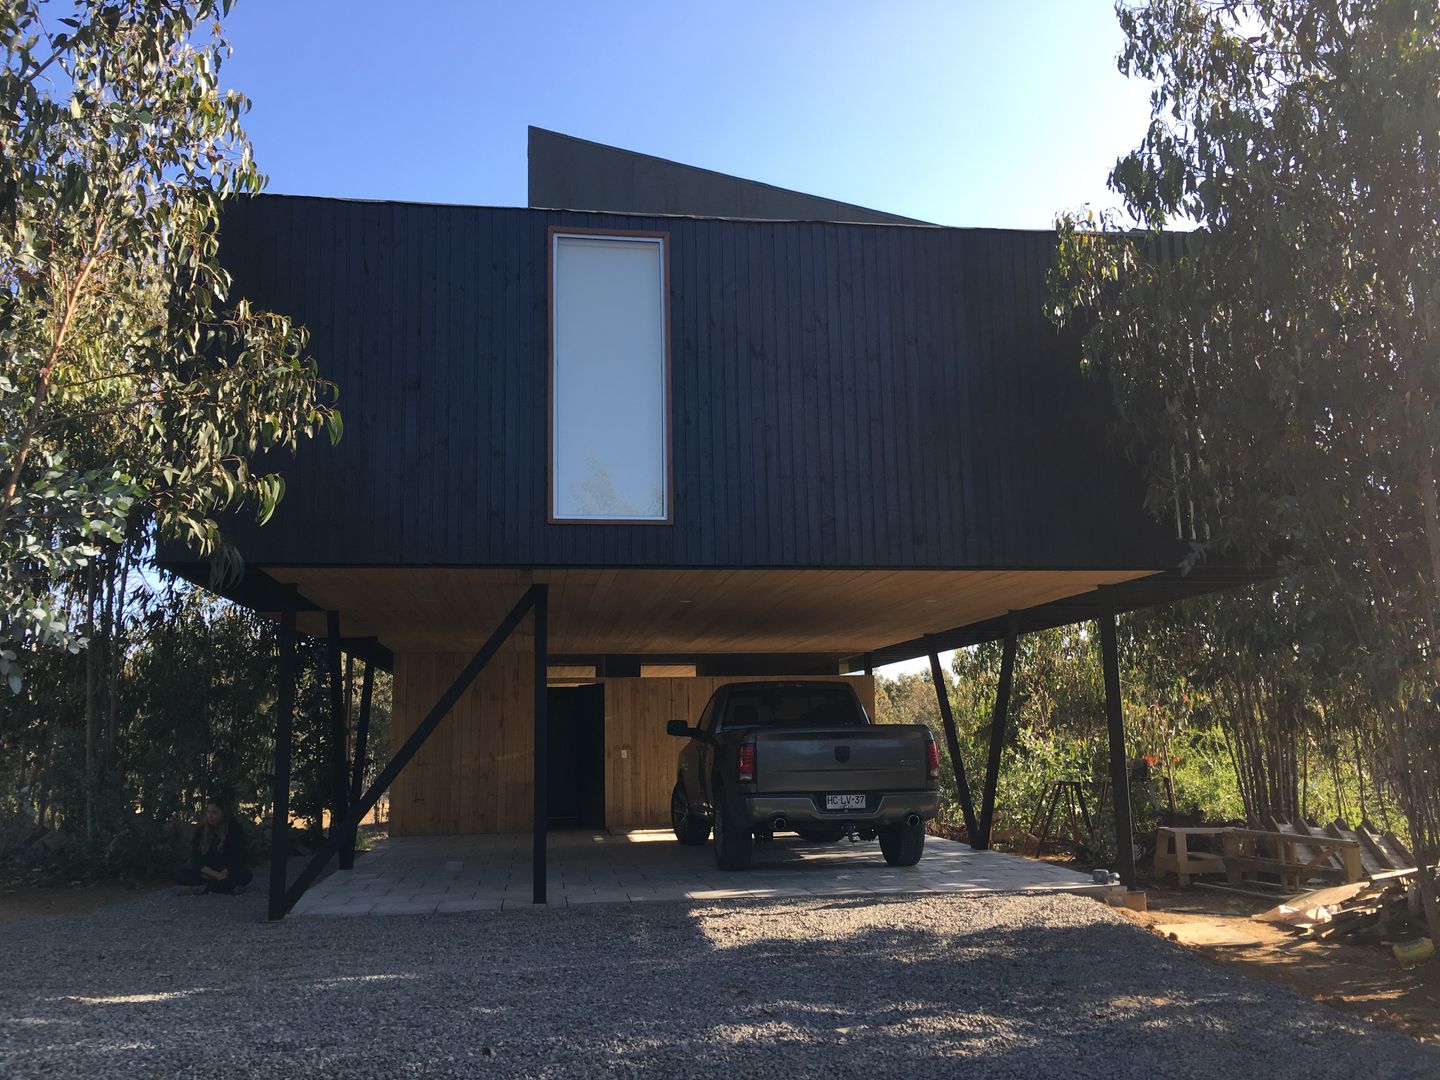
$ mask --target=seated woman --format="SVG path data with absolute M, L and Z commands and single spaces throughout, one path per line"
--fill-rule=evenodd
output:
M 217 797 L 206 802 L 204 823 L 196 827 L 192 841 L 190 866 L 178 875 L 177 879 L 183 890 L 197 894 L 208 892 L 231 894 L 243 890 L 253 877 L 249 868 L 245 833 L 240 824 L 234 820 L 226 803 Z

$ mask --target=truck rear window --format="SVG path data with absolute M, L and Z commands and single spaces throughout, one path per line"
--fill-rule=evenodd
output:
M 820 727 L 841 726 L 863 726 L 866 721 L 853 694 L 848 687 L 778 687 L 772 688 L 747 689 L 731 692 L 724 722 L 725 728 L 812 726 Z

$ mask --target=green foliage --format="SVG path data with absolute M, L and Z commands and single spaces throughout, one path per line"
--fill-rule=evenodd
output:
M 216 519 L 218 510 L 248 504 L 266 519 L 284 491 L 279 475 L 252 472 L 250 463 L 264 450 L 291 447 L 323 428 L 340 437 L 334 389 L 318 378 L 300 327 L 230 296 L 230 279 L 217 260 L 221 200 L 263 188 L 240 120 L 249 106 L 242 94 L 220 88 L 219 69 L 229 52 L 217 20 L 230 9 L 228 0 L 83 0 L 51 26 L 36 0 L 8 0 L 0 9 L 0 475 L 0 672 L 15 690 L 23 657 L 36 650 L 81 648 L 87 639 L 58 615 L 55 589 L 86 571 L 107 544 L 154 529 L 216 558 L 221 571 L 234 571 L 237 556 L 224 547 Z
M 1226 671 L 1278 670 L 1259 644 L 1273 627 L 1260 626 L 1243 647 L 1258 650 L 1242 659 L 1235 637 L 1253 614 L 1254 595 L 1243 593 L 1122 617 L 1119 622 L 1122 696 L 1127 722 L 1127 760 L 1149 777 L 1132 782 L 1132 806 L 1137 840 L 1144 840 L 1158 824 L 1260 820 L 1274 805 L 1249 803 L 1242 786 L 1269 765 L 1250 759 L 1258 752 L 1250 736 L 1264 715 L 1234 718 Z M 1092 813 L 1109 778 L 1108 744 L 1098 643 L 1083 625 L 1022 635 L 1019 640 L 1005 744 L 997 786 L 995 827 L 999 844 L 1033 829 L 1058 781 L 1083 783 Z M 1390 829 L 1392 807 L 1372 751 L 1325 741 L 1314 709 L 1292 732 L 1291 750 L 1308 765 L 1298 776 L 1289 815 L 1323 820 L 1370 818 Z M 983 778 L 1002 650 L 998 641 L 956 653 L 949 693 L 968 777 L 977 802 Z M 877 680 L 877 721 L 928 724 L 942 749 L 942 822 L 958 827 L 963 822 L 931 677 L 928 672 Z M 1113 859 L 1113 817 L 1104 816 L 1086 843 L 1086 855 L 1100 863 Z
M 1086 313 L 1086 360 L 1109 375 L 1150 484 L 1151 507 L 1165 517 L 1179 503 L 1200 505 L 1201 531 L 1249 556 L 1296 566 L 1291 582 L 1329 641 L 1331 660 L 1364 667 L 1379 697 L 1399 701 L 1408 682 L 1433 685 L 1440 546 L 1435 484 L 1440 356 L 1440 230 L 1440 13 L 1434 6 L 1390 1 L 1255 0 L 1249 3 L 1161 0 L 1119 10 L 1129 40 L 1120 64 L 1126 72 L 1157 81 L 1151 129 L 1140 147 L 1118 163 L 1111 180 L 1133 218 L 1150 230 L 1177 218 L 1199 226 L 1172 257 L 1156 258 L 1160 240 L 1100 231 L 1111 219 L 1064 219 L 1055 312 L 1061 320 Z
M 138 812 L 157 821 L 194 816 L 206 797 L 218 794 L 231 800 L 242 815 L 256 817 L 268 801 L 273 752 L 273 709 L 275 678 L 275 642 L 273 624 L 237 607 L 208 598 L 196 589 L 172 592 L 144 611 L 120 706 L 127 720 L 117 761 L 130 794 L 123 812 Z
M 1208 821 L 1245 821 L 1247 817 L 1223 735 L 1218 726 L 1183 728 L 1172 745 L 1173 754 L 1171 765 L 1178 812 L 1182 815 Z
M 1311 753 L 1334 762 L 1348 741 L 1374 762 L 1403 808 L 1420 858 L 1434 859 L 1440 840 L 1440 490 L 1437 485 L 1440 409 L 1440 23 L 1440 7 L 1403 0 L 1150 0 L 1116 7 L 1127 40 L 1119 68 L 1153 84 L 1151 124 L 1139 147 L 1118 162 L 1110 178 L 1127 214 L 1062 218 L 1052 315 L 1084 326 L 1085 364 L 1109 379 L 1126 427 L 1127 444 L 1148 477 L 1150 509 L 1194 539 L 1197 559 L 1218 550 L 1282 570 L 1282 584 L 1254 598 L 1250 627 L 1221 610 L 1210 624 L 1216 638 L 1191 654 L 1213 663 L 1196 681 L 1228 735 L 1247 812 L 1269 803 L 1293 811 L 1311 794 Z M 1440 928 L 1440 907 L 1428 878 L 1423 889 L 1431 924 Z M 1177 221 L 1196 226 L 1183 240 L 1167 239 L 1158 230 Z M 1331 786 L 1339 804 L 1346 785 L 1338 776 Z
M 274 623 L 187 586 L 152 595 L 144 586 L 132 593 L 113 629 L 97 629 L 95 642 L 84 655 L 55 650 L 36 655 L 19 694 L 0 696 L 0 862 L 49 880 L 169 875 L 208 796 L 229 798 L 242 821 L 261 822 L 270 812 L 277 652 Z M 330 794 L 327 758 L 330 701 L 326 651 L 320 642 L 302 637 L 298 660 L 291 813 L 313 831 Z M 377 672 L 366 771 L 371 780 L 388 755 L 389 676 Z M 98 687 L 88 668 L 117 642 L 120 661 Z M 87 697 L 95 702 L 94 763 L 87 763 Z M 263 830 L 256 829 L 256 848 L 263 846 Z

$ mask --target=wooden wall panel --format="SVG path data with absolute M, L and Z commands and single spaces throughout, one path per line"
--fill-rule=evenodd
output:
M 503 646 L 391 787 L 390 830 L 394 835 L 442 835 L 526 831 L 530 830 L 533 772 L 531 711 L 533 637 L 518 631 Z M 471 653 L 403 653 L 395 655 L 394 702 L 391 725 L 392 752 L 396 751 L 469 660 Z
M 634 678 L 601 680 L 605 687 L 605 768 L 606 824 L 611 830 L 669 824 L 669 801 L 676 774 L 676 758 L 684 742 L 665 734 L 665 724 L 672 719 L 683 719 L 693 725 L 716 688 L 727 683 L 747 681 L 786 681 L 782 676 L 768 679 L 740 678 Z M 828 681 L 847 681 L 854 686 L 867 711 L 874 717 L 874 678 L 869 676 L 837 676 Z
M 441 835 L 530 831 L 533 794 L 532 712 L 532 637 L 517 633 L 499 652 L 391 787 L 390 832 L 396 836 Z M 665 734 L 665 723 L 674 718 L 693 723 L 717 687 L 736 681 L 783 681 L 777 677 L 760 680 L 745 678 L 614 678 L 605 680 L 605 788 L 606 826 L 612 829 L 668 825 L 669 801 L 681 741 Z M 395 658 L 392 752 L 396 751 L 471 657 L 460 653 L 400 653 Z M 874 678 L 865 676 L 836 676 L 833 681 L 850 681 L 870 714 L 874 712 Z
M 302 632 L 323 632 L 325 610 L 339 610 L 345 637 L 376 637 L 395 653 L 477 648 L 533 582 L 550 585 L 550 648 L 552 655 L 626 654 L 693 658 L 698 654 L 834 654 L 838 658 L 1068 598 L 1150 575 L 1141 569 L 1036 571 L 992 570 L 924 571 L 864 570 L 685 570 L 629 569 L 365 568 L 271 567 L 267 572 L 277 580 L 295 586 L 318 610 L 300 614 Z

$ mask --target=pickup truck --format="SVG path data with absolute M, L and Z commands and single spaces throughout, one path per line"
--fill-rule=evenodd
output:
M 713 830 L 715 858 L 721 869 L 746 869 L 756 840 L 768 841 L 778 832 L 793 831 L 809 841 L 829 842 L 847 835 L 860 840 L 878 839 L 887 864 L 913 866 L 922 855 L 926 821 L 937 813 L 939 802 L 939 759 L 933 736 L 925 725 L 872 725 L 852 687 L 843 682 L 739 682 L 718 688 L 693 728 L 682 719 L 668 722 L 667 734 L 690 739 L 680 754 L 670 810 L 676 838 L 685 845 L 704 845 Z

